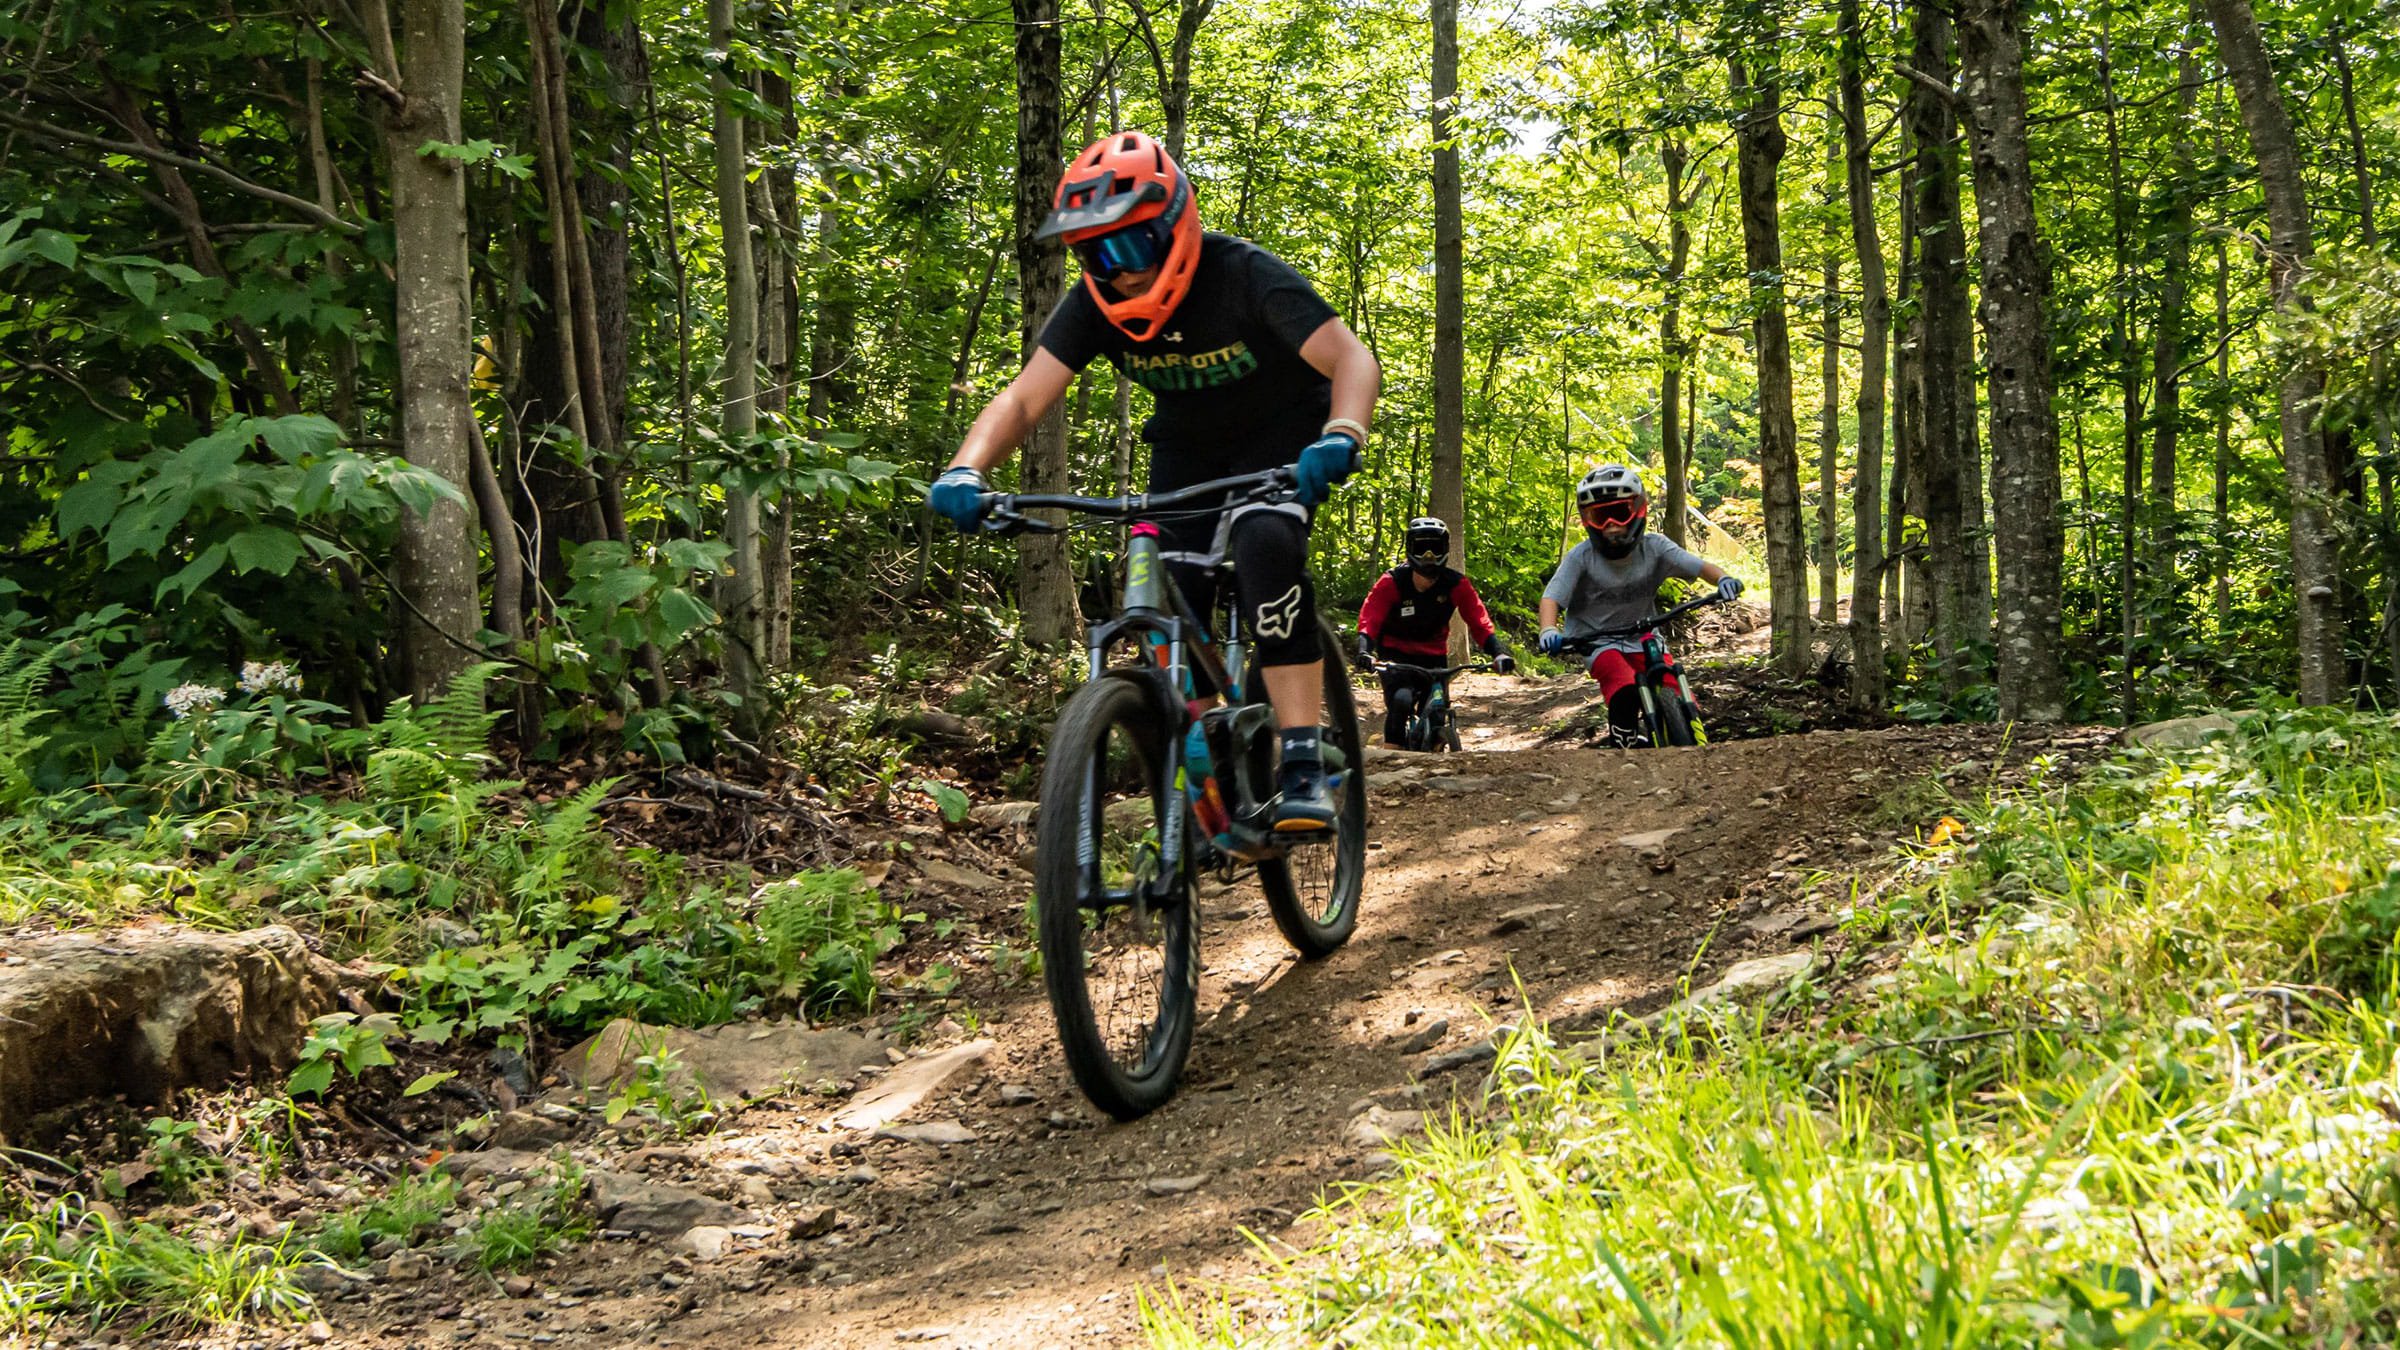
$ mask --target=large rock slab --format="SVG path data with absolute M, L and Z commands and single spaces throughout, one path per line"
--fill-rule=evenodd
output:
M 715 1098 L 729 1100 L 767 1096 L 791 1087 L 806 1088 L 825 1080 L 847 1085 L 864 1065 L 886 1063 L 884 1044 L 848 1029 L 812 1029 L 798 1022 L 737 1023 L 708 1029 L 657 1027 L 619 1018 L 563 1054 L 555 1068 L 570 1081 L 585 1088 L 613 1090 L 632 1080 L 644 1056 L 665 1056 L 670 1063 L 666 1086 L 683 1092 L 697 1087 Z
M 115 1094 L 141 1104 L 157 1104 L 182 1087 L 216 1087 L 244 1074 L 282 1074 L 295 1063 L 312 1019 L 335 1009 L 339 969 L 307 949 L 297 931 L 278 925 L 237 933 L 211 933 L 164 925 L 99 934 L 63 934 L 0 947 L 21 962 L 0 967 L 0 1136 L 16 1130 L 40 1113 Z
M 698 1191 L 603 1169 L 594 1169 L 587 1174 L 594 1211 L 607 1227 L 657 1236 L 676 1237 L 698 1226 L 728 1227 L 748 1222 L 751 1217 L 734 1205 Z
M 2237 723 L 2221 711 L 2162 721 L 2125 729 L 2122 735 L 2124 744 L 2158 750 L 2176 750 L 2197 748 L 2212 736 L 2232 736 L 2237 730 Z

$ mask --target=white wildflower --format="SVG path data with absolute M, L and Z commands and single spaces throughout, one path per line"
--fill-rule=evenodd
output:
M 227 697 L 224 691 L 212 686 L 195 682 L 183 684 L 168 691 L 163 700 L 172 717 L 179 721 L 213 708 Z
M 284 661 L 266 662 L 250 661 L 243 665 L 238 685 L 244 694 L 255 695 L 273 692 L 300 692 L 301 680 L 298 673 Z

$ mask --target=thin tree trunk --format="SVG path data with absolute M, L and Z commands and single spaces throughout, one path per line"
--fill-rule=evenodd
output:
M 757 401 L 758 290 L 750 235 L 745 124 L 728 69 L 721 62 L 712 73 L 716 184 L 726 290 L 726 329 L 720 433 L 729 452 L 741 463 L 754 451 Z M 760 503 L 755 493 L 729 488 L 726 492 L 725 541 L 730 551 L 731 572 L 719 588 L 719 608 L 725 622 L 726 685 L 735 698 L 735 725 L 744 736 L 754 740 L 763 728 L 766 660 L 763 649 Z M 734 39 L 734 0 L 707 0 L 711 44 L 719 52 L 730 52 Z
M 2114 51 L 2109 8 L 2101 10 L 2097 73 L 2106 113 L 2104 122 L 2110 193 L 2113 270 L 2111 289 L 2113 299 L 2110 341 L 2116 358 L 2121 410 L 2120 463 L 2120 576 L 2121 716 L 2129 725 L 2137 719 L 2139 696 L 2137 651 L 2140 629 L 2141 490 L 2143 475 L 2141 379 L 2130 313 L 2136 270 L 2132 254 L 2130 198 L 2126 188 L 2121 129 L 2120 103 L 2113 76 Z
M 1914 363 L 1922 413 L 1911 465 L 1921 471 L 1924 493 L 1931 630 L 1941 691 L 1954 700 L 1968 684 L 1970 577 L 1966 513 L 1961 491 L 1968 442 L 1959 375 L 1969 340 L 1970 320 L 1966 294 L 1964 229 L 1959 200 L 1958 130 L 1950 95 L 1912 80 L 1905 109 L 1917 158 L 1915 225 L 1920 247 L 1919 276 L 1922 344 Z M 1946 13 L 1931 0 L 1919 0 L 1914 13 L 1913 68 L 1932 81 L 1945 85 L 1952 79 L 1952 25 Z
M 1879 709 L 1887 698 L 1879 600 L 1883 571 L 1880 508 L 1885 409 L 1885 384 L 1890 304 L 1877 220 L 1864 94 L 1865 38 L 1858 0 L 1840 0 L 1839 102 L 1852 247 L 1860 269 L 1861 309 L 1860 382 L 1856 400 L 1857 444 L 1853 485 L 1854 549 L 1850 628 L 1853 663 L 1850 693 L 1853 705 L 1862 710 Z
M 2344 675 L 2339 559 L 2329 506 L 2334 486 L 2317 415 L 2322 393 L 2322 372 L 2303 362 L 2293 362 L 2284 374 L 2279 402 L 2282 449 L 2291 502 L 2290 543 L 2297 614 L 2296 637 L 2299 695 L 2303 704 L 2320 705 L 2334 701 Z M 2291 315 L 2306 307 L 2301 288 L 2312 249 L 2309 209 L 2302 183 L 2300 153 L 2249 0 L 2205 0 L 2257 161 L 2270 224 L 2270 287 L 2277 309 Z
M 2215 320 L 2217 350 L 2214 425 L 2214 606 L 2220 640 L 2231 630 L 2230 554 L 2231 550 L 2230 504 L 2232 385 L 2230 374 L 2229 262 L 2227 244 L 2221 235 L 2216 241 Z
M 419 152 L 428 141 L 457 144 L 461 139 L 466 22 L 462 0 L 402 0 L 396 42 L 377 0 L 369 0 L 369 23 L 382 30 L 386 82 L 399 91 L 398 106 L 387 110 L 384 139 L 389 162 L 397 295 L 394 328 L 399 383 L 401 440 L 407 460 L 458 490 L 435 499 L 429 510 L 402 512 L 396 578 L 404 612 L 400 622 L 404 685 L 419 701 L 437 696 L 476 656 L 470 644 L 480 622 L 476 550 L 466 497 L 472 486 L 471 449 L 476 431 L 471 399 L 472 322 L 465 178 L 459 161 Z
M 1840 373 L 1839 220 L 1827 211 L 1821 277 L 1819 346 L 1821 397 L 1818 436 L 1818 493 L 1816 521 L 1818 599 L 1816 619 L 1820 629 L 1830 633 L 1839 622 L 1838 499 L 1838 455 L 1840 444 Z M 1839 121 L 1830 121 L 1827 125 L 1825 199 L 1829 206 L 1838 188 L 1837 181 L 1842 169 Z
M 2394 437 L 2389 412 L 2377 415 L 2373 431 L 2376 449 L 2379 537 L 2385 578 L 2382 635 L 2396 687 L 2400 685 L 2400 539 L 2394 533 Z M 2360 220 L 2360 241 L 2371 254 L 2380 248 L 2372 174 L 2357 112 L 2352 66 L 2348 49 L 2348 34 L 2337 34 L 2332 44 Z M 2370 384 L 2380 387 L 2388 356 L 2380 346 L 2370 356 Z
M 1980 245 L 1983 306 L 1990 370 L 1994 498 L 2007 506 L 1994 517 L 1998 578 L 1997 679 L 2000 716 L 2005 720 L 2058 721 L 2065 717 L 2060 598 L 2064 541 L 2058 514 L 2059 449 L 2051 367 L 2050 271 L 2033 200 L 2018 0 L 1964 0 L 1959 21 L 1964 103 L 1971 133 Z
M 1057 0 L 1014 0 L 1017 109 L 1015 216 L 1023 353 L 1030 358 L 1040 329 L 1065 291 L 1064 248 L 1058 241 L 1033 238 L 1049 211 L 1061 165 L 1061 38 Z M 1078 624 L 1075 587 L 1063 537 L 1028 535 L 1019 544 L 1019 597 L 1026 640 L 1045 645 L 1072 637 Z M 1026 447 L 1022 483 L 1031 492 L 1059 492 L 1070 486 L 1064 407 L 1057 407 L 1039 423 Z
M 2158 229 L 2165 247 L 2152 359 L 2152 436 L 2148 477 L 2153 515 L 2152 551 L 2162 566 L 2173 567 L 2176 542 L 2176 482 L 2181 411 L 2181 372 L 2192 224 L 2190 181 L 2195 162 L 2191 130 L 2200 78 L 2196 56 L 2188 40 L 2178 45 L 2177 60 L 2176 136 L 2170 179 Z
M 1435 300 L 1432 364 L 1434 424 L 1427 513 L 1445 521 L 1451 528 L 1450 565 L 1460 567 L 1466 555 L 1464 507 L 1464 338 L 1463 259 L 1464 235 L 1461 166 L 1454 118 L 1458 95 L 1458 0 L 1433 0 L 1432 108 Z M 1463 630 L 1453 624 L 1452 647 L 1463 643 Z
M 1663 532 L 1678 545 L 1686 542 L 1688 526 L 1687 486 L 1689 469 L 1683 437 L 1682 392 L 1690 352 L 1681 335 L 1681 313 L 1691 241 L 1683 176 L 1690 163 L 1689 149 L 1680 139 L 1664 138 L 1659 151 L 1665 180 L 1670 241 L 1660 322 L 1660 416 L 1663 478 Z
M 1777 666 L 1790 675 L 1805 672 L 1810 660 L 1807 563 L 1792 398 L 1790 351 L 1784 295 L 1777 175 L 1786 144 L 1780 121 L 1780 87 L 1753 85 L 1742 57 L 1729 59 L 1729 79 L 1739 112 L 1736 130 L 1741 211 L 1747 268 L 1752 290 L 1752 327 L 1758 386 L 1759 438 L 1771 598 L 1771 653 Z

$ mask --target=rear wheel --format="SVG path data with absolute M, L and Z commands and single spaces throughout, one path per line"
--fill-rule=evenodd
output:
M 1172 1096 L 1193 1035 L 1198 962 L 1187 878 L 1164 876 L 1161 844 L 1169 812 L 1183 809 L 1165 775 L 1167 734 L 1164 716 L 1148 691 L 1133 678 L 1105 677 L 1079 691 L 1068 703 L 1053 733 L 1040 797 L 1036 892 L 1045 979 L 1063 1051 L 1078 1086 L 1095 1105 L 1122 1121 L 1145 1115 Z
M 1329 837 L 1294 845 L 1282 856 L 1261 861 L 1257 869 L 1270 911 L 1281 933 L 1304 958 L 1321 958 L 1342 947 L 1356 927 L 1366 857 L 1367 785 L 1356 708 L 1349 683 L 1330 660 L 1325 666 L 1320 735 L 1337 819 Z M 1336 650 L 1336 635 L 1320 621 L 1320 640 L 1326 651 Z

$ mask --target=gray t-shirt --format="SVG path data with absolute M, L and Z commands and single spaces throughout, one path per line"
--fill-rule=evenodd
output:
M 1603 556 L 1587 538 L 1568 551 L 1543 593 L 1561 607 L 1563 635 L 1571 642 L 1591 633 L 1636 623 L 1657 613 L 1656 596 L 1665 578 L 1698 578 L 1705 560 L 1661 535 L 1644 533 L 1626 558 L 1612 560 Z M 1641 644 L 1636 637 L 1604 639 L 1600 647 L 1635 651 Z

